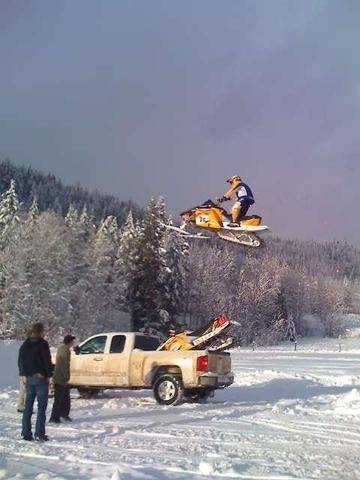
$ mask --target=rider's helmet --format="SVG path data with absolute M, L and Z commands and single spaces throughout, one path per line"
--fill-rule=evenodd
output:
M 230 177 L 226 180 L 226 182 L 231 184 L 232 185 L 236 184 L 240 184 L 242 181 L 241 177 L 239 175 L 235 175 Z

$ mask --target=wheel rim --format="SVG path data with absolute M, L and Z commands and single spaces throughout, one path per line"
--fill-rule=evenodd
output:
M 166 380 L 167 381 L 164 381 L 159 385 L 158 392 L 160 399 L 164 401 L 168 401 L 174 398 L 176 391 L 175 385 L 170 381 Z

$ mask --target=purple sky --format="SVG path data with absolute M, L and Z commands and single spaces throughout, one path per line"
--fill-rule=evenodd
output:
M 293 238 L 344 239 L 360 244 L 359 212 L 360 195 L 360 4 L 358 0 L 304 1 L 258 0 L 85 0 L 52 2 L 33 0 L 0 0 L 0 157 L 56 174 L 66 182 L 78 181 L 87 186 L 145 203 L 151 195 L 164 195 L 173 214 L 224 192 L 226 176 L 240 173 L 254 190 L 257 202 L 252 211 L 262 215 L 275 234 Z

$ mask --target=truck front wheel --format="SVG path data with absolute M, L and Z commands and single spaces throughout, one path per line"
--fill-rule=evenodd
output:
M 168 405 L 175 405 L 181 402 L 183 395 L 183 387 L 181 378 L 179 376 L 168 374 L 163 374 L 156 379 L 153 385 L 154 396 L 156 400 L 159 404 Z

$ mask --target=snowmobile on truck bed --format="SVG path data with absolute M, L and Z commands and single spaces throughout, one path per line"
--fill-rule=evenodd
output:
M 176 332 L 171 330 L 170 337 L 166 341 L 157 348 L 157 350 L 174 351 L 181 351 L 192 350 L 207 349 L 211 352 L 220 352 L 230 347 L 233 342 L 233 338 L 230 336 L 226 336 L 225 333 L 231 325 L 230 320 L 224 315 L 220 315 L 199 329 L 194 331 L 188 331 L 184 330 Z
M 269 229 L 267 226 L 261 224 L 262 218 L 257 215 L 245 216 L 240 219 L 239 226 L 230 226 L 231 222 L 230 216 L 224 208 L 220 207 L 218 203 L 214 203 L 212 200 L 208 200 L 203 204 L 184 211 L 180 215 L 183 222 L 181 226 L 177 227 L 170 225 L 166 225 L 166 227 L 175 231 L 188 238 L 197 238 L 208 239 L 212 237 L 202 234 L 195 234 L 186 230 L 187 225 L 200 229 L 215 233 L 220 239 L 234 243 L 252 247 L 259 247 L 261 244 L 261 239 L 256 235 Z

